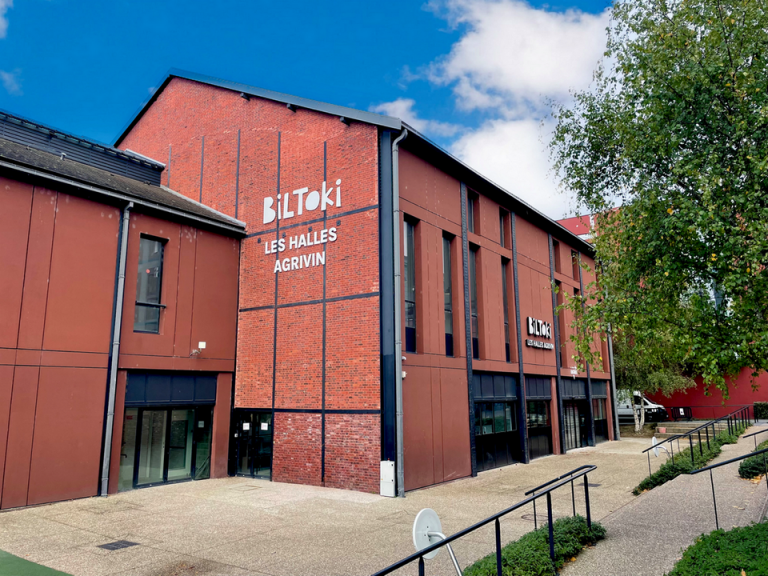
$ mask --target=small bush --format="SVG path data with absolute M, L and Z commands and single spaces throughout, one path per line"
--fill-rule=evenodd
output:
M 766 467 L 765 463 L 768 458 L 768 454 L 762 454 L 742 460 L 739 466 L 739 474 L 742 478 L 749 479 L 755 478 L 765 473 Z M 768 448 L 768 440 L 758 445 L 757 450 Z
M 705 465 L 721 453 L 721 447 L 726 444 L 734 444 L 747 427 L 742 425 L 737 427 L 734 435 L 723 432 L 714 438 L 710 439 L 709 447 L 707 447 L 706 441 L 702 440 L 702 451 L 697 444 L 693 446 L 694 456 L 692 463 L 690 447 L 675 453 L 674 462 L 671 457 L 655 472 L 646 478 L 633 490 L 633 494 L 638 495 L 645 491 L 650 490 L 667 482 L 682 474 L 686 474 Z
M 753 406 L 753 413 L 755 419 L 768 419 L 768 402 L 755 402 Z
M 594 544 L 605 537 L 605 528 L 597 522 L 593 522 L 591 528 L 587 527 L 585 518 L 578 516 L 558 519 L 553 523 L 555 555 L 555 561 L 550 560 L 548 525 L 526 534 L 518 540 L 505 545 L 502 550 L 502 568 L 505 576 L 554 576 L 567 560 L 575 556 L 587 545 Z M 463 570 L 464 576 L 496 576 L 496 556 L 492 553 Z
M 751 526 L 729 530 L 717 530 L 698 538 L 694 544 L 687 548 L 673 569 L 665 576 L 701 576 L 705 575 L 740 576 L 746 574 L 750 576 L 768 576 L 768 524 L 757 524 Z

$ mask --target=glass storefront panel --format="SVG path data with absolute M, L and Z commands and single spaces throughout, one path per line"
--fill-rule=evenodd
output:
M 138 408 L 129 408 L 125 410 L 124 419 L 120 460 L 118 490 L 121 491 L 131 490 L 133 486 L 136 446 L 136 439 L 138 420 Z
M 193 434 L 195 423 L 195 411 L 191 409 L 171 410 L 168 458 L 167 480 L 172 481 L 191 478 L 193 449 Z
M 166 410 L 145 410 L 142 417 L 138 474 L 137 479 L 137 485 L 160 483 L 164 481 L 166 435 L 167 418 L 168 414 Z
M 236 415 L 237 429 L 236 448 L 237 474 L 262 478 L 271 478 L 272 445 L 272 413 L 243 411 Z
M 194 431 L 195 439 L 195 468 L 194 479 L 197 480 L 210 478 L 211 450 L 212 426 L 212 409 L 207 406 L 202 408 L 197 408 L 195 418 L 196 423 Z

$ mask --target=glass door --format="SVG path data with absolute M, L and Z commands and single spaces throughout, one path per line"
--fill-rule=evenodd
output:
M 139 447 L 137 455 L 138 465 L 135 471 L 135 479 L 134 484 L 138 486 L 164 482 L 165 477 L 166 455 L 166 429 L 168 418 L 168 410 L 144 410 L 141 415 Z
M 144 486 L 193 479 L 205 479 L 210 477 L 211 444 L 212 436 L 212 407 L 207 406 L 198 407 L 149 409 L 137 408 L 125 409 L 118 490 L 123 491 Z
M 235 443 L 237 467 L 236 474 L 271 479 L 272 444 L 272 413 L 262 412 L 242 411 L 236 417 Z

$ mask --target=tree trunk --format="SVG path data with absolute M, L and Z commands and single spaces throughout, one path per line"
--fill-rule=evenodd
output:
M 641 392 L 640 398 L 640 402 L 639 407 L 635 402 L 635 397 L 633 393 L 632 398 L 633 414 L 635 425 L 635 432 L 640 433 L 644 427 L 645 421 L 645 411 L 644 396 Z

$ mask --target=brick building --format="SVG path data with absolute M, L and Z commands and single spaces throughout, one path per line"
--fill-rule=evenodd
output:
M 230 473 L 374 492 L 415 489 L 495 467 L 614 438 L 608 354 L 598 336 L 594 347 L 602 352 L 602 364 L 579 372 L 573 364 L 567 313 L 553 313 L 563 292 L 579 293 L 590 280 L 579 262 L 592 263 L 593 250 L 588 243 L 489 181 L 397 119 L 180 71 L 172 71 L 114 144 L 165 163 L 161 182 L 187 197 L 246 223 L 247 237 L 241 241 L 236 369 L 229 461 Z M 397 470 L 395 483 L 387 476 L 390 467 Z
M 161 163 L 0 112 L 0 325 L 0 505 L 3 509 L 102 494 L 183 479 L 226 476 L 234 363 L 240 238 L 244 236 L 244 224 L 160 185 Z

